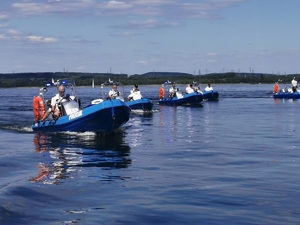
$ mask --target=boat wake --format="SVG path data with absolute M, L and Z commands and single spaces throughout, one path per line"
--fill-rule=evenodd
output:
M 25 133 L 32 133 L 33 131 L 31 127 L 32 126 L 20 126 L 6 125 L 2 125 L 1 127 L 0 125 L 0 129 L 5 130 L 15 131 Z
M 131 112 L 132 114 L 143 115 L 151 114 L 159 111 L 156 109 L 157 110 L 152 109 L 154 110 L 150 110 L 146 111 L 148 110 L 136 109 L 132 109 Z
M 59 134 L 64 134 L 72 136 L 83 137 L 89 137 L 89 136 L 94 138 L 96 136 L 108 136 L 122 134 L 129 128 L 132 126 L 128 125 L 123 125 L 123 126 L 113 131 L 108 133 L 106 132 L 94 132 L 90 131 L 84 132 L 69 132 L 71 131 L 53 132 Z M 13 131 L 23 133 L 48 133 L 46 132 L 35 132 L 33 131 L 31 126 L 12 125 L 0 125 L 0 130 Z

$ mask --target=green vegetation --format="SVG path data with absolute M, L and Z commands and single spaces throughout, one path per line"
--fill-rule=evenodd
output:
M 152 84 L 161 84 L 168 80 L 177 82 L 178 83 L 189 83 L 193 81 L 206 84 L 209 83 L 249 83 L 253 84 L 260 83 L 273 83 L 276 81 L 280 80 L 284 83 L 290 83 L 290 82 L 294 76 L 300 78 L 300 74 L 279 75 L 255 73 L 236 73 L 232 72 L 228 73 L 219 73 L 203 75 L 194 75 L 185 73 L 171 72 L 151 72 L 139 75 L 133 75 L 129 76 L 126 74 L 98 73 L 87 73 L 67 72 L 69 73 L 59 72 L 54 73 L 48 72 L 44 72 L 40 73 L 20 73 L 0 74 L 0 87 L 41 87 L 53 79 L 56 80 L 62 78 L 73 78 L 75 81 L 77 86 L 91 86 L 93 78 L 97 86 L 104 82 L 110 80 L 118 81 L 126 85 L 137 83 L 141 85 Z

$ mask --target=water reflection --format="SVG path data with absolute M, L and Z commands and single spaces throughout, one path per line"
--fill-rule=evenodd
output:
M 174 142 L 175 138 L 174 136 L 177 130 L 177 111 L 177 107 L 163 106 L 160 105 L 159 108 L 160 112 L 159 123 L 160 127 L 159 129 L 159 133 L 163 143 L 169 144 L 173 142 Z
M 79 170 L 84 167 L 97 167 L 109 169 L 126 168 L 131 165 L 130 152 L 130 147 L 124 141 L 124 134 L 118 134 L 111 136 L 98 136 L 93 133 L 64 133 L 46 134 L 36 133 L 33 140 L 36 152 L 43 155 L 43 162 L 39 163 L 38 167 L 39 171 L 38 175 L 30 179 L 30 181 L 49 183 L 53 184 L 59 182 L 59 180 L 74 177 Z
M 297 103 L 297 99 L 283 99 L 285 98 L 282 99 L 274 98 L 274 102 L 275 104 L 288 103 Z
M 176 116 L 177 118 L 177 111 L 178 113 L 177 107 L 163 106 L 159 106 L 160 114 L 160 125 L 163 129 L 168 128 L 172 129 L 176 126 L 173 125 L 176 125 L 177 121 Z
M 185 142 L 194 142 L 194 137 L 198 135 L 201 129 L 202 124 L 201 122 L 202 110 L 202 106 L 179 106 L 175 107 L 165 106 L 159 106 L 160 111 L 159 118 L 158 124 L 159 122 L 159 137 L 163 143 L 170 144 L 176 141 L 181 138 L 185 139 Z
M 209 103 L 205 105 L 206 110 L 205 111 L 202 116 L 203 116 L 203 133 L 206 138 L 208 138 L 213 132 L 211 124 L 214 123 L 215 117 L 214 111 L 215 107 L 214 103 L 219 103 L 217 102 L 206 102 Z
M 134 147 L 142 146 L 144 142 L 143 141 L 142 136 L 148 135 L 148 130 L 150 125 L 151 127 L 153 123 L 153 113 L 149 114 L 137 115 L 131 115 L 130 122 L 128 123 L 130 126 L 130 130 L 126 131 L 129 133 L 130 143 L 130 145 Z

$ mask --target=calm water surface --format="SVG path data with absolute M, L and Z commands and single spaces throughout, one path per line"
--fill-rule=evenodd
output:
M 30 129 L 33 120 L 32 105 L 32 96 L 38 93 L 37 88 L 0 89 L 0 136 L 1 146 L 0 169 L 0 224 L 28 224 L 32 225 L 51 224 L 182 224 L 300 224 L 300 146 L 298 118 L 300 107 L 299 100 L 274 100 L 271 95 L 272 85 L 213 85 L 220 94 L 220 100 L 216 102 L 204 102 L 202 107 L 175 107 L 155 105 L 155 112 L 150 115 L 132 115 L 125 127 L 114 135 L 98 136 L 91 132 L 75 133 L 35 134 Z M 92 99 L 97 98 L 99 89 L 79 87 L 77 91 L 83 103 L 88 104 Z M 158 86 L 140 86 L 142 94 L 157 103 Z M 125 92 L 129 94 L 130 86 L 125 86 Z

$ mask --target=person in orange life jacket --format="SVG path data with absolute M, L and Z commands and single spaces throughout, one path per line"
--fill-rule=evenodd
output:
M 279 93 L 280 92 L 280 88 L 278 84 L 278 82 L 275 82 L 274 86 L 273 87 L 273 93 Z
M 163 83 L 159 90 L 159 99 L 161 100 L 165 98 L 164 84 Z

